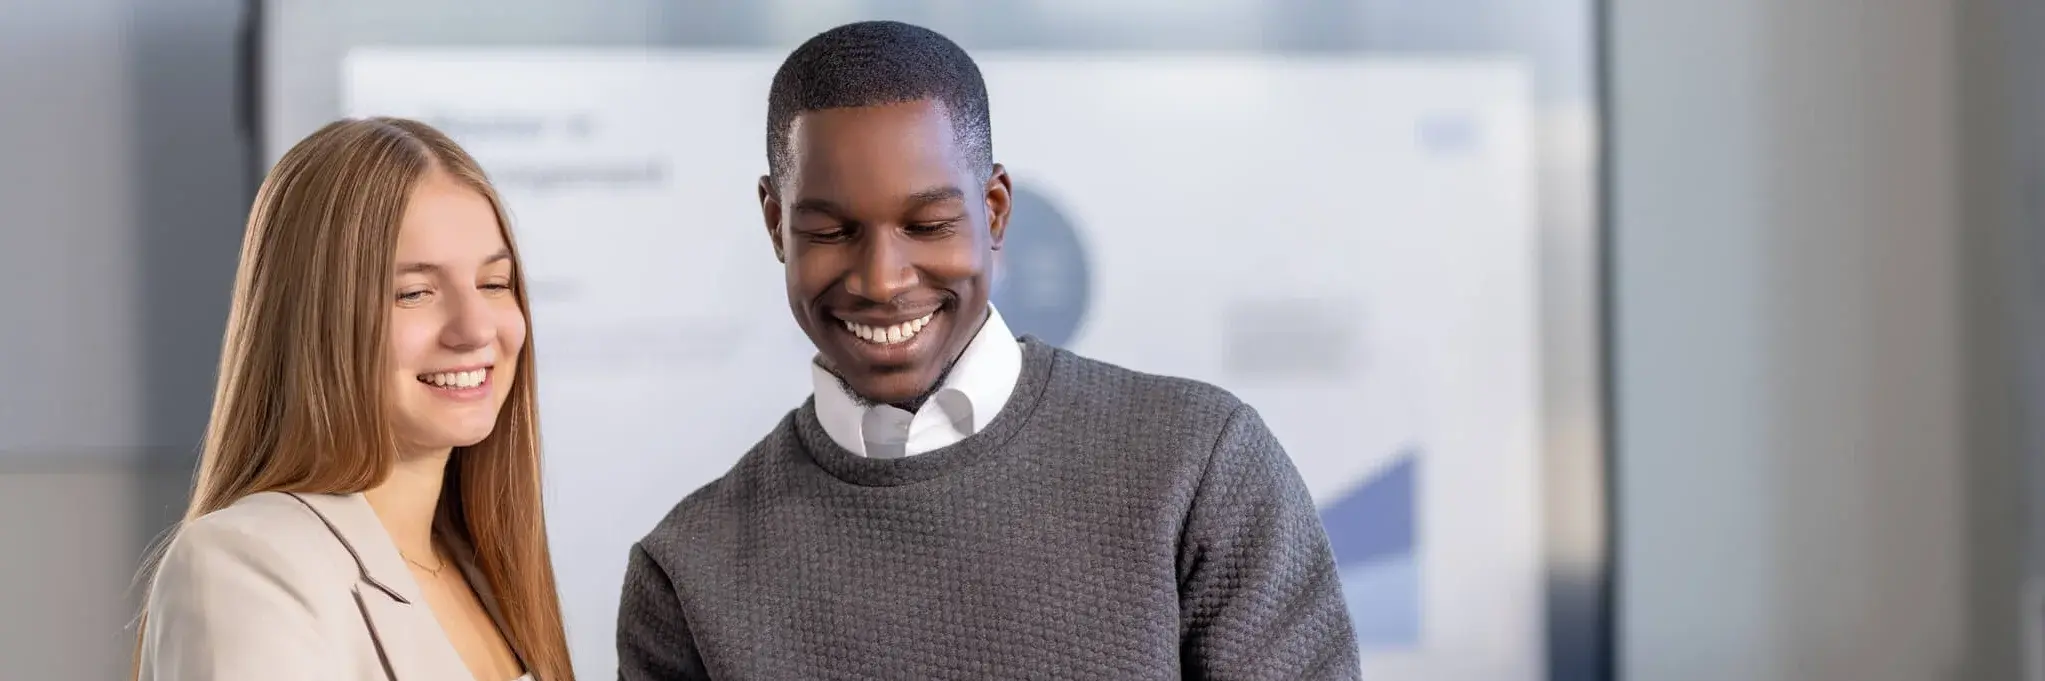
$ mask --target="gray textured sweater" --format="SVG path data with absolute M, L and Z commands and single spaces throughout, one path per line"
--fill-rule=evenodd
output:
M 1218 387 L 1119 368 L 1024 338 L 1022 372 L 1010 402 L 982 431 L 948 447 L 903 459 L 864 459 L 837 446 L 819 425 L 812 401 L 793 411 L 723 477 L 685 498 L 631 551 L 618 620 L 619 678 L 628 680 L 963 679 L 1349 679 L 1358 677 L 1358 657 L 1328 541 L 1299 475 L 1255 411 Z

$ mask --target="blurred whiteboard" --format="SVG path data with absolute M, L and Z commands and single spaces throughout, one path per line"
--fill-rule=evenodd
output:
M 990 52 L 978 56 L 993 99 L 995 157 L 1011 171 L 1020 197 L 995 299 L 1012 326 L 1108 362 L 1220 383 L 1257 406 L 1285 445 L 1324 511 L 1364 646 L 1367 679 L 1527 681 L 1545 678 L 1538 436 L 1537 253 L 1528 83 L 1522 67 L 1503 61 Z M 755 181 L 765 169 L 765 94 L 782 52 L 467 50 L 354 50 L 344 62 L 344 113 L 417 117 L 446 129 L 478 157 L 504 191 L 532 283 L 553 544 L 579 675 L 614 676 L 614 616 L 627 549 L 684 495 L 715 478 L 808 394 L 809 345 L 791 318 L 756 204 Z

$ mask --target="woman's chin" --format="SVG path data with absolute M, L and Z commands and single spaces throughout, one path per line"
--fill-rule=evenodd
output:
M 466 428 L 445 428 L 404 438 L 400 441 L 407 443 L 406 452 L 437 454 L 455 449 L 475 446 L 487 440 L 492 431 L 491 425 Z
M 487 427 L 450 435 L 451 446 L 459 448 L 476 446 L 486 440 L 492 432 L 490 428 Z

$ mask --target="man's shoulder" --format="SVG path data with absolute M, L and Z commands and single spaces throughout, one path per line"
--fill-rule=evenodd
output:
M 706 536 L 728 531 L 733 521 L 779 486 L 788 484 L 789 466 L 784 465 L 792 459 L 791 448 L 801 448 L 793 424 L 796 413 L 792 411 L 720 476 L 691 492 L 678 501 L 641 541 L 648 551 L 659 555 L 657 549 L 670 544 L 682 546 Z
M 1054 396 L 1040 407 L 1040 417 L 1032 421 L 1052 439 L 1068 446 L 1112 448 L 1116 456 L 1094 458 L 1100 465 L 1155 470 L 1164 475 L 1191 474 L 1203 468 L 1231 424 L 1249 406 L 1231 391 L 1208 381 L 1140 370 L 1062 350 L 1053 375 Z
M 1059 348 L 1063 378 L 1069 382 L 1074 399 L 1085 404 L 1089 409 L 1138 411 L 1146 414 L 1165 413 L 1193 415 L 1217 422 L 1224 421 L 1244 404 L 1239 397 L 1221 386 L 1202 380 L 1137 370 Z

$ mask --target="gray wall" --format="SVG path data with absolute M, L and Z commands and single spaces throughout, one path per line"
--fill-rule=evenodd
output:
M 1981 86 L 1962 78 L 1976 36 L 1988 31 L 1985 4 L 1915 0 L 1724 0 L 1674 3 L 1619 0 L 1614 7 L 1616 355 L 1624 672 L 1629 679 L 1993 680 L 2015 678 L 2013 565 L 2019 564 L 2006 387 L 1998 311 L 1983 302 L 1995 283 L 1994 234 L 1967 205 L 1962 180 L 2003 181 L 1975 167 L 1974 149 L 1994 144 L 1993 131 L 1962 131 Z
M 233 29 L 239 6 L 234 0 L 0 0 L 0 282 L 0 679 L 115 680 L 125 669 L 132 640 L 123 628 L 134 611 L 129 589 L 142 548 L 181 510 L 195 445 L 203 426 L 246 201 L 232 126 Z
M 2012 677 L 2010 566 L 2021 559 L 2007 511 L 2019 506 L 2006 452 L 2009 413 L 1999 380 L 1997 307 L 1979 302 L 1998 243 L 1974 225 L 1974 162 L 1996 139 L 1961 130 L 1981 86 L 1960 76 L 1980 55 L 1961 49 L 1994 23 L 1969 6 L 1916 0 L 1724 0 L 1680 3 L 1615 0 L 1616 328 L 1623 675 L 1628 679 L 1992 680 Z M 124 669 L 132 561 L 179 505 L 205 405 L 245 199 L 230 116 L 234 1 L 212 0 L 0 0 L 0 273 L 0 413 L 0 657 L 8 678 L 112 680 Z

